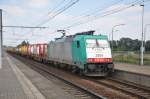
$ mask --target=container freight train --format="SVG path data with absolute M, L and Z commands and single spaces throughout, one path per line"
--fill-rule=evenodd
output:
M 39 61 L 43 62 L 47 62 L 55 64 L 65 68 L 69 68 L 73 72 L 77 72 L 81 74 L 83 74 L 87 76 L 106 76 L 112 72 L 113 72 L 114 67 L 113 65 L 111 51 L 108 40 L 107 36 L 103 35 L 93 35 L 93 32 L 95 31 L 90 31 L 86 32 L 78 33 L 77 34 L 60 38 L 55 39 L 55 41 L 52 41 L 48 44 L 40 44 L 24 45 L 10 50 L 23 56 L 26 56 Z

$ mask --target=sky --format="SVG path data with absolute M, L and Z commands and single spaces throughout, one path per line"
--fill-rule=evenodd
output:
M 28 41 L 33 44 L 34 43 L 47 43 L 55 38 L 59 38 L 62 34 L 56 31 L 60 29 L 66 29 L 66 35 L 72 35 L 78 32 L 81 32 L 91 30 L 95 30 L 95 35 L 103 34 L 108 36 L 110 39 L 112 35 L 112 29 L 115 25 L 122 24 L 126 24 L 124 25 L 115 27 L 114 30 L 114 40 L 118 40 L 123 37 L 128 37 L 134 39 L 141 39 L 142 27 L 141 20 L 142 12 L 142 8 L 139 3 L 135 6 L 119 12 L 117 13 L 106 16 L 103 16 L 104 12 L 120 8 L 125 7 L 129 5 L 129 3 L 137 1 L 143 1 L 141 0 L 80 0 L 75 4 L 51 20 L 47 20 L 52 16 L 57 13 L 57 10 L 62 8 L 68 4 L 71 0 L 0 0 L 0 7 L 3 11 L 3 25 L 6 26 L 29 26 L 36 27 L 34 26 L 49 27 L 45 29 L 34 29 L 12 28 L 3 28 L 3 39 L 4 45 L 15 46 L 22 42 L 24 40 Z M 150 24 L 150 0 L 146 0 L 144 10 L 144 27 L 146 24 Z M 150 26 L 148 26 L 146 30 L 146 40 L 150 40 Z M 73 26 L 69 28 L 66 28 L 70 26 Z M 40 24 L 43 23 L 44 21 L 44 24 Z M 75 1 L 77 0 L 72 0 Z M 84 23 L 82 24 L 79 23 Z

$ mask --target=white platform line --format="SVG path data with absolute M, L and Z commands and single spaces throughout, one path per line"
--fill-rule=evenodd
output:
M 2 69 L 2 57 L 0 57 L 0 69 Z
M 11 67 L 16 75 L 22 86 L 24 91 L 29 98 L 30 96 L 30 99 L 45 99 L 45 98 L 40 92 L 32 83 L 19 69 L 11 60 L 8 56 L 7 59 Z
M 0 33 L 0 69 L 2 69 L 2 45 L 1 38 L 2 40 L 1 36 L 2 36 Z M 1 27 L 0 26 L 0 28 L 1 28 Z M 1 31 L 1 30 L 0 29 L 0 31 Z

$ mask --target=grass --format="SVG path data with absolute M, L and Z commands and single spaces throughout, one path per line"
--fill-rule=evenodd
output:
M 117 52 L 113 53 L 113 61 L 118 62 L 126 63 L 135 64 L 139 64 L 140 59 L 139 56 L 141 56 L 137 53 L 131 52 L 126 52 L 116 53 Z M 144 65 L 150 65 L 150 54 L 149 53 L 145 53 L 147 54 L 144 54 Z

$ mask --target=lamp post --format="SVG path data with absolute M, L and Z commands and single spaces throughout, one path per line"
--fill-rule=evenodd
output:
M 144 38 L 144 3 L 140 5 L 142 8 L 142 33 L 141 46 L 141 51 L 140 49 L 141 53 L 141 57 L 140 60 L 141 58 L 140 65 L 143 65 L 143 55 L 144 49 L 143 44 L 144 46 L 143 42 Z
M 122 26 L 126 24 L 119 24 L 112 27 L 112 41 L 111 46 L 112 44 L 111 48 L 112 46 L 112 52 L 113 50 L 113 36 L 115 27 Z M 117 29 L 117 31 L 118 31 L 118 30 Z
M 112 33 L 109 33 L 109 42 L 111 42 L 111 35 Z M 120 30 L 116 30 L 114 31 L 113 29 L 113 33 L 119 31 Z
M 145 49 L 146 38 L 146 34 L 148 26 L 150 26 L 150 24 L 146 24 L 144 30 L 144 47 Z

